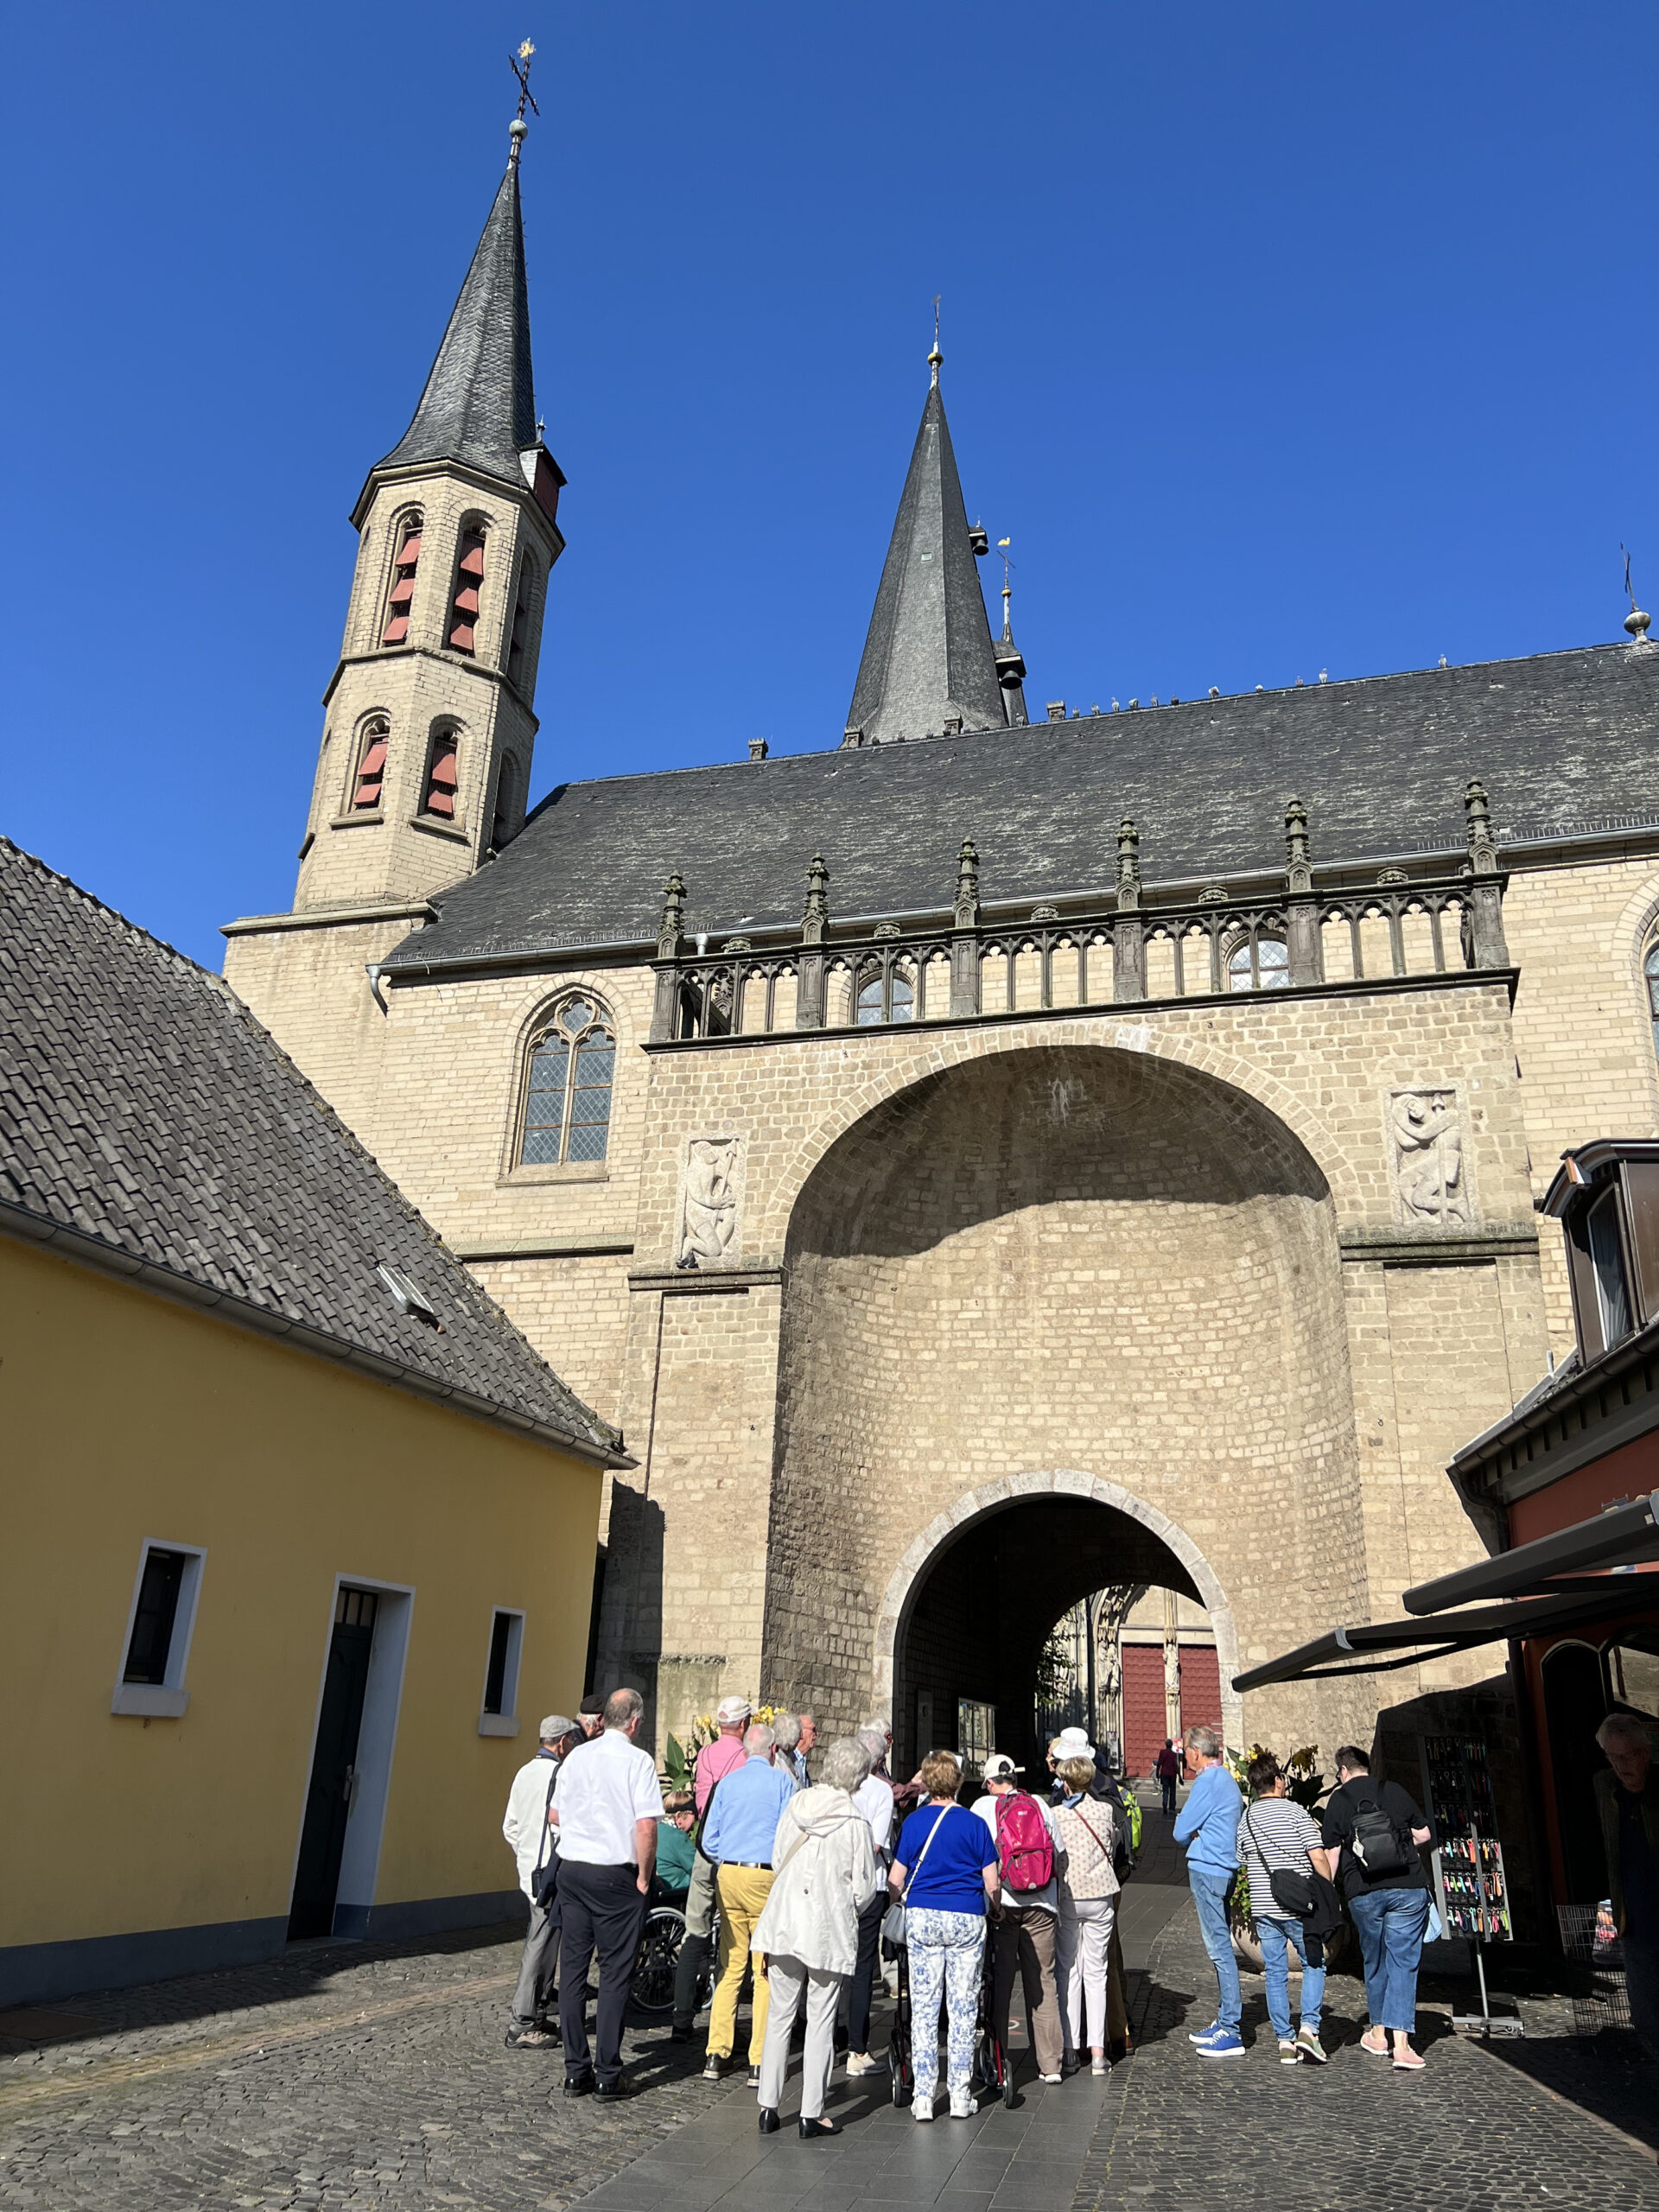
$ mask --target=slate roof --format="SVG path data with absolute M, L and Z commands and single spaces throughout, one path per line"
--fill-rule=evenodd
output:
M 569 1440 L 588 1456 L 615 1462 L 620 1439 L 565 1387 L 405 1199 L 223 981 L 153 938 L 4 839 L 0 839 L 0 1227 L 45 1237 L 55 1226 L 101 1253 L 148 1266 L 325 1348 L 393 1368 L 418 1387 Z M 404 1271 L 431 1304 L 442 1332 L 402 1311 L 376 1273 L 382 1263 Z
M 948 716 L 961 716 L 965 728 L 1005 728 L 1007 721 L 942 394 L 936 382 L 928 393 L 881 577 L 848 717 L 873 744 L 925 736 L 941 731 Z
M 939 911 L 949 905 L 961 839 L 976 840 L 987 904 L 1103 891 L 1112 881 L 1119 817 L 1136 819 L 1147 889 L 1281 868 L 1284 802 L 1294 794 L 1309 807 L 1314 867 L 1421 851 L 1464 849 L 1463 785 L 1477 774 L 1487 783 L 1498 832 L 1584 830 L 1613 817 L 1659 817 L 1659 648 L 1621 645 L 1192 702 L 934 740 L 570 783 L 555 789 L 496 861 L 438 899 L 440 918 L 404 942 L 387 964 L 395 968 L 589 944 L 655 939 L 664 880 L 677 868 L 687 881 L 689 931 L 799 923 L 807 861 L 820 850 L 829 865 L 830 918 Z
M 378 466 L 381 468 L 454 461 L 523 488 L 519 454 L 537 444 L 528 301 L 517 161 L 508 164 L 410 425 L 397 446 Z

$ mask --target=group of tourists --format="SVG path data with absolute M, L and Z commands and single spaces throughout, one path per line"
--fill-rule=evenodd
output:
M 1372 1780 L 1368 1754 L 1351 1744 L 1335 1753 L 1337 1781 L 1319 1821 L 1287 1796 L 1287 1778 L 1272 1753 L 1259 1751 L 1246 1770 L 1252 1797 L 1248 1806 L 1211 1729 L 1187 1729 L 1183 1742 L 1192 1784 L 1173 1834 L 1186 1848 L 1189 1881 L 1205 1948 L 1217 1976 L 1218 2004 L 1215 2021 L 1189 2037 L 1201 2057 L 1224 2059 L 1243 2056 L 1241 1989 L 1228 1905 L 1243 1858 L 1262 1960 L 1269 2018 L 1284 2064 L 1327 2062 L 1319 2033 L 1327 1942 L 1340 1926 L 1344 1903 L 1362 1951 L 1369 2018 L 1359 2047 L 1404 2073 L 1421 2072 L 1425 2061 L 1413 2047 L 1418 1970 L 1432 1903 L 1420 1848 L 1435 1841 L 1432 1823 L 1398 1783 Z M 1288 1955 L 1294 1950 L 1302 1962 L 1300 2017 L 1292 2024 Z

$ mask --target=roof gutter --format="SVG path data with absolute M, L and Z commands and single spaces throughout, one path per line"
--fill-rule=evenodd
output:
M 445 1404 L 521 1437 L 530 1437 L 611 1470 L 629 1470 L 639 1464 L 631 1455 L 523 1414 L 486 1398 L 368 1351 L 359 1346 L 131 1255 L 61 1224 L 52 1222 L 7 1201 L 0 1200 L 0 1230 L 36 1244 L 52 1248 L 67 1258 L 195 1308 L 213 1312 L 219 1319 L 356 1370 L 381 1382 Z

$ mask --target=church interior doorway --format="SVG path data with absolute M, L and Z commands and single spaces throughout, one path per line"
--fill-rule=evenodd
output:
M 909 1774 L 930 1748 L 953 1748 L 976 1765 L 991 1749 L 1005 1751 L 1040 1776 L 1045 1740 L 1039 1736 L 1039 1693 L 1045 1686 L 1045 1655 L 1060 1620 L 1094 1593 L 1110 1588 L 1166 1588 L 1201 1608 L 1200 1594 L 1177 1554 L 1148 1528 L 1126 1511 L 1087 1498 L 1055 1495 L 1017 1501 L 993 1510 L 966 1525 L 935 1553 L 912 1590 L 894 1644 L 894 1751 Z

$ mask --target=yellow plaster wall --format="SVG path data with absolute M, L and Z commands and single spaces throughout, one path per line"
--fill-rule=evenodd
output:
M 0 1663 L 8 1688 L 7 1817 L 0 1826 L 0 1946 L 279 1916 L 288 1911 L 337 1574 L 415 1587 L 376 1904 L 511 1889 L 517 1875 L 499 1829 L 512 1773 L 535 1750 L 537 1720 L 549 1709 L 571 1710 L 582 1690 L 602 1476 L 586 1463 L 0 1235 Z M 207 1548 L 182 1718 L 145 1719 L 110 1713 L 142 1543 L 148 1537 Z M 525 1611 L 517 1739 L 477 1733 L 493 1608 Z

